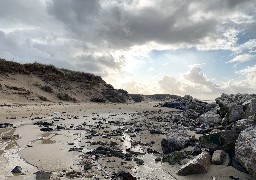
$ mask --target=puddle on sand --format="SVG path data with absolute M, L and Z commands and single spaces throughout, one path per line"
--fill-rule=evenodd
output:
M 20 157 L 18 153 L 21 150 L 18 148 L 13 148 L 15 149 L 10 149 L 5 151 L 0 159 L 0 166 L 1 172 L 0 179 L 8 178 L 20 179 L 34 179 L 35 177 L 33 173 L 37 172 L 38 170 L 37 168 L 29 164 L 24 160 Z M 16 176 L 15 178 L 11 172 L 12 170 L 15 166 L 21 166 L 22 168 L 22 172 L 27 175 Z
M 166 180 L 176 180 L 176 178 L 172 176 L 172 175 L 165 171 L 163 166 L 160 161 L 156 163 L 155 160 L 156 156 L 152 154 L 146 154 L 138 158 L 144 159 L 144 165 L 138 166 L 133 168 L 132 170 L 133 174 L 137 177 L 142 177 L 139 179 L 144 179 L 159 180 L 157 179 Z

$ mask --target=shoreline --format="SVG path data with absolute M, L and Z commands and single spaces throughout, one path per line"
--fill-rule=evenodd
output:
M 53 176 L 62 178 L 63 179 L 67 178 L 67 173 L 71 173 L 71 176 L 92 178 L 97 177 L 105 179 L 111 178 L 111 174 L 120 170 L 124 170 L 130 173 L 136 177 L 143 179 L 147 177 L 156 178 L 161 176 L 161 179 L 196 179 L 201 178 L 208 179 L 211 177 L 221 177 L 221 179 L 229 179 L 230 174 L 242 178 L 249 178 L 249 176 L 230 167 L 211 165 L 208 173 L 185 176 L 179 176 L 175 173 L 181 165 L 176 165 L 172 166 L 167 163 L 155 162 L 155 159 L 161 155 L 162 151 L 160 141 L 166 135 L 162 134 L 152 134 L 148 131 L 153 127 L 163 129 L 171 125 L 168 121 L 155 121 L 158 117 L 167 118 L 180 112 L 173 109 L 160 107 L 154 107 L 155 104 L 150 102 L 142 102 L 144 103 L 118 104 L 113 103 L 109 104 L 85 103 L 74 104 L 70 103 L 45 105 L 47 104 L 17 106 L 5 107 L 0 110 L 1 123 L 8 122 L 14 124 L 15 128 L 14 134 L 19 134 L 19 139 L 15 140 L 18 144 L 13 149 L 22 148 L 17 154 L 16 159 L 20 158 L 37 167 L 37 169 L 21 163 L 26 175 L 20 175 L 24 178 L 34 178 L 35 171 L 40 170 L 49 171 L 53 170 Z M 116 154 L 109 156 L 100 155 L 98 159 L 88 152 L 92 152 L 99 147 L 109 146 L 109 144 L 115 144 L 112 148 L 118 150 L 113 153 L 121 153 L 116 156 Z M 129 152 L 135 153 L 134 158 L 142 159 L 144 163 L 140 165 L 135 161 L 128 161 L 121 158 L 122 152 Z M 37 122 L 46 122 L 50 123 L 54 121 L 53 130 L 45 132 L 40 130 L 43 126 L 34 124 Z M 10 172 L 12 168 L 9 161 L 9 165 L 5 172 L 9 171 L 9 174 L 0 174 L 11 179 L 19 178 L 19 176 L 12 176 Z M 85 159 L 90 161 L 91 168 L 85 172 L 82 161 Z M 160 154 L 151 154 L 146 152 L 148 148 L 152 149 Z M 130 134 L 126 137 L 118 133 L 119 131 Z M 139 132 L 131 133 L 135 128 L 142 128 Z M 53 166 L 59 165 L 59 169 L 52 168 L 49 164 Z M 66 129 L 55 129 L 59 126 Z M 83 165 L 77 163 L 79 159 Z M 4 154 L 9 155 L 5 151 L 0 157 Z M 95 130 L 95 134 L 90 130 Z M 151 141 L 155 143 L 150 145 Z M 218 174 L 222 169 L 222 173 Z M 77 172 L 72 174 L 73 171 Z M 138 143 L 138 145 L 132 145 Z

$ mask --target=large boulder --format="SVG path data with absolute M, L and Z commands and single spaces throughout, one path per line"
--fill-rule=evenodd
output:
M 251 119 L 242 119 L 237 121 L 232 125 L 232 129 L 237 130 L 235 131 L 240 132 L 248 128 L 256 125 L 256 121 Z
M 218 114 L 213 111 L 209 111 L 201 115 L 198 119 L 200 122 L 207 124 L 217 124 L 221 122 L 222 120 L 219 114 Z
M 199 138 L 199 141 L 202 147 L 210 149 L 212 151 L 224 149 L 222 150 L 226 151 L 230 151 L 234 149 L 236 140 L 237 140 L 238 134 L 235 130 L 224 130 L 222 131 L 214 132 L 207 134 L 204 135 Z
M 200 154 L 192 160 L 191 160 L 186 164 L 181 167 L 178 171 L 177 174 L 183 176 L 189 175 L 192 174 L 204 173 L 208 172 L 209 167 L 211 163 L 211 156 L 209 152 L 203 152 Z
M 171 129 L 167 135 L 166 138 L 162 139 L 161 144 L 162 149 L 164 154 L 165 154 L 180 150 L 186 147 L 186 146 L 190 140 L 190 138 L 186 130 L 182 128 L 178 128 L 180 129 Z
M 253 175 L 254 178 L 256 178 L 256 128 L 254 127 L 250 127 L 241 132 L 238 138 L 236 143 L 235 150 L 236 159 L 249 173 Z

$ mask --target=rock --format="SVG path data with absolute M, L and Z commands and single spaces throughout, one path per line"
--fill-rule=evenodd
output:
M 249 119 L 240 119 L 242 120 L 238 120 L 233 126 L 232 124 L 232 129 L 237 130 L 235 131 L 240 132 L 244 130 L 249 127 L 254 126 L 256 125 L 256 121 Z
M 92 168 L 92 164 L 90 162 L 86 162 L 84 165 L 84 171 L 87 171 Z
M 34 174 L 36 174 L 36 180 L 50 180 L 51 178 L 52 173 L 50 172 L 40 171 L 38 171 Z
M 199 137 L 199 141 L 202 147 L 209 149 L 212 151 L 223 149 L 225 152 L 230 151 L 234 149 L 236 140 L 238 136 L 238 134 L 236 131 L 232 130 L 222 130 L 224 131 L 215 132 L 208 134 L 202 135 L 204 136 Z
M 143 165 L 144 164 L 144 160 L 136 158 L 134 158 L 134 161 L 139 165 Z
M 210 111 L 206 112 L 207 113 L 201 115 L 198 119 L 199 121 L 203 123 L 210 124 L 212 123 L 217 124 L 221 122 L 222 120 L 219 114 L 216 113 L 212 111 Z
M 167 162 L 171 165 L 173 165 L 181 161 L 184 157 L 183 158 L 183 153 L 178 151 L 174 151 L 176 152 L 173 152 L 169 154 L 164 155 L 162 159 L 162 162 Z
M 218 150 L 214 151 L 214 152 L 212 156 L 212 164 L 214 164 L 218 165 L 222 164 L 224 159 L 226 155 L 225 151 L 221 150 Z
M 155 162 L 157 162 L 161 161 L 161 158 L 159 157 L 158 156 L 155 160 Z
M 256 98 L 252 98 L 254 99 L 251 99 L 249 104 L 246 110 L 246 114 L 247 118 L 249 116 L 255 115 L 256 113 Z
M 230 102 L 226 100 L 215 99 L 218 104 L 220 108 L 218 111 L 218 115 L 219 113 L 221 117 L 224 118 L 223 121 L 224 124 L 229 124 L 240 119 L 244 117 L 244 113 L 245 114 L 243 105 L 239 105 L 237 104 L 233 101 Z
M 53 129 L 49 127 L 43 127 L 45 128 L 41 128 L 40 130 L 46 132 L 53 131 Z
M 235 148 L 235 153 L 236 159 L 255 179 L 256 177 L 256 128 L 254 127 L 250 127 L 241 132 L 237 140 Z
M 160 130 L 158 129 L 151 129 L 149 130 L 150 134 L 162 134 L 164 133 Z
M 200 155 L 198 154 L 202 153 L 202 151 L 200 147 L 199 146 L 195 146 L 192 152 L 192 155 Z
M 186 146 L 190 140 L 190 138 L 186 130 L 181 128 L 177 129 L 171 129 L 167 135 L 166 139 L 163 139 L 161 142 L 161 146 L 164 154 L 165 154 L 180 150 L 186 147 Z
M 11 172 L 15 174 L 21 174 L 22 172 L 22 168 L 20 166 L 16 166 Z
M 133 176 L 128 172 L 122 171 L 118 172 L 118 173 L 113 175 L 112 178 L 112 179 L 121 180 L 137 180 L 137 178 Z
M 186 164 L 181 167 L 178 171 L 177 174 L 183 176 L 189 175 L 192 174 L 204 173 L 208 172 L 209 167 L 211 163 L 211 156 L 209 152 L 202 152 L 201 154 L 196 157 L 192 160 L 191 160 Z
M 229 122 L 233 122 L 237 120 L 242 118 L 244 114 L 243 107 L 242 105 L 232 104 L 230 106 L 230 112 L 228 120 L 229 118 Z

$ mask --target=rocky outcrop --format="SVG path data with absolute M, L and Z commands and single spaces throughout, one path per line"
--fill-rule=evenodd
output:
M 161 141 L 161 146 L 164 154 L 170 153 L 175 151 L 180 150 L 186 147 L 187 144 L 190 140 L 190 138 L 186 130 L 182 128 L 178 128 L 180 129 L 171 129 L 167 135 L 166 138 Z
M 222 150 L 226 151 L 230 151 L 234 149 L 236 140 L 237 140 L 238 134 L 236 131 L 232 130 L 224 130 L 222 131 L 214 132 L 201 136 L 199 139 L 201 146 L 209 149 L 212 151 L 224 149 Z
M 204 173 L 208 172 L 209 167 L 211 163 L 211 156 L 209 152 L 202 152 L 201 154 L 196 157 L 192 160 L 191 160 L 186 164 L 181 167 L 178 171 L 177 174 L 183 176 L 189 175 L 192 174 Z
M 254 178 L 256 178 L 256 128 L 254 127 L 250 127 L 241 132 L 236 143 L 235 150 L 236 159 L 249 173 L 253 175 Z
M 240 132 L 250 127 L 255 126 L 256 126 L 256 122 L 255 120 L 247 119 L 240 119 L 242 120 L 238 120 L 236 123 L 232 125 L 232 129 L 237 130 L 235 131 Z

